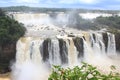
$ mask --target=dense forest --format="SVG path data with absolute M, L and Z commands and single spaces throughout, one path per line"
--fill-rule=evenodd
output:
M 113 28 L 120 29 L 120 16 L 116 15 L 108 17 L 103 17 L 101 16 L 96 18 L 94 22 L 94 23 L 102 26 L 106 26 L 110 28 Z
M 25 34 L 25 30 L 26 30 L 24 26 L 13 19 L 12 19 L 6 15 L 5 16 L 5 12 L 0 9 L 0 72 L 6 72 L 3 70 L 9 70 L 7 69 L 11 59 L 13 59 L 15 57 L 16 43 L 19 38 Z
M 23 24 L 18 23 L 18 22 L 13 19 L 12 19 L 4 14 L 4 12 L 2 12 L 1 8 L 0 11 L 0 45 L 3 45 L 16 42 L 19 38 L 19 37 L 23 36 L 25 32 L 25 28 L 24 28 Z

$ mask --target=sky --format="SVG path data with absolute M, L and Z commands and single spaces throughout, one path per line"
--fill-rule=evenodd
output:
M 38 7 L 42 7 L 57 8 L 78 8 L 93 9 L 98 9 L 113 10 L 120 10 L 120 0 L 0 0 L 0 7 L 16 6 L 23 6 Z

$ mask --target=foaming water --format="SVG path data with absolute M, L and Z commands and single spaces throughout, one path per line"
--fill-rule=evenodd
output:
M 93 32 L 84 32 L 86 33 L 81 33 L 80 36 L 71 35 L 74 37 L 65 36 L 67 37 L 61 36 L 57 38 L 44 38 L 36 37 L 38 38 L 32 37 L 26 37 L 20 38 L 18 42 L 17 41 L 17 46 L 16 61 L 12 68 L 13 69 L 12 74 L 13 72 L 12 80 L 47 80 L 49 75 L 50 74 L 52 65 L 60 65 L 63 67 L 71 67 L 71 68 L 77 65 L 80 66 L 82 61 L 97 67 L 101 72 L 108 74 L 111 70 L 110 66 L 113 65 L 117 68 L 116 69 L 115 71 L 120 72 L 120 62 L 119 64 L 120 57 L 116 52 L 115 42 L 115 38 L 113 34 L 109 33 L 106 33 L 106 37 L 108 38 L 107 44 L 106 44 L 105 44 L 104 40 L 103 33 Z M 112 47 L 113 48 L 111 53 L 109 55 L 109 53 Z M 104 46 L 107 45 L 107 46 L 108 47 Z

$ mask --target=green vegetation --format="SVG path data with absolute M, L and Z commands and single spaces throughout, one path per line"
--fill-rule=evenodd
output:
M 105 26 L 111 28 L 115 28 L 120 29 L 120 16 L 116 15 L 112 15 L 114 16 L 107 17 L 103 17 L 101 16 L 95 19 L 94 23 L 98 25 Z
M 106 28 L 109 32 L 114 33 L 120 33 L 119 28 L 120 30 L 120 16 L 116 15 L 115 15 L 108 17 L 101 17 L 103 16 L 98 17 L 95 19 L 94 20 L 84 19 L 81 17 L 80 17 L 78 13 L 74 13 L 68 17 L 70 18 L 69 19 L 67 25 L 69 27 L 71 27 L 84 30 L 88 30 L 89 29 L 94 30 L 98 30 L 104 28 Z
M 115 73 L 111 72 L 108 74 L 103 74 L 99 72 L 96 68 L 97 67 L 93 67 L 93 66 L 86 63 L 82 63 L 84 64 L 80 67 L 77 66 L 72 69 L 68 68 L 66 69 L 62 68 L 59 66 L 54 66 L 53 70 L 51 74 L 48 79 L 49 80 L 120 80 L 120 76 L 119 73 Z M 111 66 L 111 69 L 114 70 L 115 68 L 115 66 Z
M 5 73 L 3 72 L 9 71 L 9 64 L 11 60 L 15 58 L 16 49 L 15 45 L 16 47 L 16 42 L 19 38 L 25 34 L 25 30 L 26 30 L 24 26 L 13 19 L 12 20 L 9 16 L 5 15 L 5 12 L 0 9 L 0 73 Z
M 25 31 L 25 29 L 22 24 L 20 24 L 16 21 L 13 19 L 12 19 L 4 14 L 4 11 L 3 13 L 1 9 L 0 12 L 0 45 L 3 45 L 1 46 L 8 44 L 15 43 L 20 37 L 24 35 Z

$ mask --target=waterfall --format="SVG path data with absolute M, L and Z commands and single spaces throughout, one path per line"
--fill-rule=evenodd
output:
M 56 39 L 52 39 L 48 46 L 49 54 L 49 60 L 50 64 L 59 65 L 61 65 L 61 62 L 59 50 L 60 50 L 59 47 L 59 41 Z
M 48 80 L 44 78 L 49 75 L 49 70 L 52 66 L 53 65 L 60 65 L 64 67 L 68 66 L 71 67 L 75 66 L 76 65 L 80 65 L 81 61 L 82 61 L 95 65 L 100 65 L 100 69 L 102 65 L 102 69 L 108 69 L 109 66 L 113 64 L 111 60 L 111 59 L 107 58 L 110 56 L 117 55 L 116 52 L 115 38 L 114 34 L 108 33 L 102 34 L 104 33 L 96 32 L 83 32 L 85 33 L 80 33 L 80 35 L 76 36 L 62 36 L 58 38 L 59 37 L 50 38 L 32 37 L 23 37 L 18 40 L 16 51 L 17 49 L 16 58 L 15 69 L 16 69 L 15 73 L 18 79 L 14 79 L 14 80 L 24 80 L 24 78 L 23 73 L 25 75 L 24 73 L 28 74 L 34 77 L 39 77 L 35 80 L 38 80 L 41 79 L 39 75 L 43 76 L 42 77 L 42 80 Z M 34 71 L 34 73 L 33 74 L 30 72 Z M 22 79 L 21 78 L 20 76 L 23 76 Z M 28 70 L 28 73 L 25 73 L 27 72 Z M 26 75 L 27 77 L 29 76 L 27 75 Z M 25 70 L 26 72 L 24 72 Z M 20 77 L 20 79 L 18 78 Z M 27 80 L 29 80 L 28 78 Z M 36 79 L 32 79 L 34 80 Z M 44 74 L 46 75 L 43 75 Z
M 29 50 L 30 44 L 31 37 L 30 39 L 30 37 L 26 38 L 23 37 L 22 39 L 21 37 L 17 44 L 17 48 L 16 57 L 16 63 L 21 64 L 24 62 L 31 60 L 30 59 L 30 53 L 29 55 L 30 51 L 30 48 Z
M 103 42 L 103 38 L 102 34 L 98 33 L 97 34 L 93 33 L 95 34 L 90 34 L 91 41 L 93 52 L 96 54 L 100 54 L 100 53 L 104 54 L 105 52 L 105 46 Z
M 108 33 L 107 32 L 108 38 L 108 46 L 107 51 L 108 55 L 118 55 L 116 53 L 116 49 L 115 38 L 114 34 Z
M 36 40 L 32 42 L 31 45 L 32 48 L 31 53 L 33 53 L 29 55 L 31 55 L 31 60 L 36 63 L 41 63 L 42 59 L 41 55 L 39 54 L 41 54 L 39 50 L 39 46 L 40 47 L 42 42 L 44 41 L 41 40 Z
M 78 52 L 77 54 L 76 48 L 74 44 L 74 42 L 72 38 L 69 38 L 68 41 L 68 62 L 69 60 L 68 64 L 71 66 L 72 64 L 72 66 L 76 64 L 77 64 L 77 58 Z
M 26 25 L 27 25 L 31 24 L 29 25 L 33 24 L 31 25 L 36 24 L 41 24 L 46 23 L 44 24 L 50 23 L 50 19 L 49 14 L 41 13 L 42 14 L 36 13 L 27 13 L 21 14 L 23 13 L 16 13 L 18 14 L 13 14 L 14 19 Z
M 51 39 L 53 38 L 43 39 L 37 38 L 35 39 L 31 37 L 24 37 L 19 40 L 17 44 L 16 62 L 19 63 L 21 63 L 25 61 L 30 61 L 30 60 L 36 63 L 47 62 L 51 65 L 59 65 L 66 64 L 71 65 L 75 64 L 80 61 L 83 60 L 84 57 L 88 56 L 99 55 L 103 54 L 104 55 L 116 55 L 116 51 L 115 38 L 114 34 L 108 33 L 107 34 L 108 39 L 107 51 L 106 53 L 105 49 L 105 45 L 102 33 L 83 33 L 83 36 L 79 37 L 75 37 L 61 38 Z
M 59 39 L 59 43 L 60 51 L 61 60 L 62 64 L 67 64 L 68 62 L 68 47 L 66 41 L 63 39 Z

